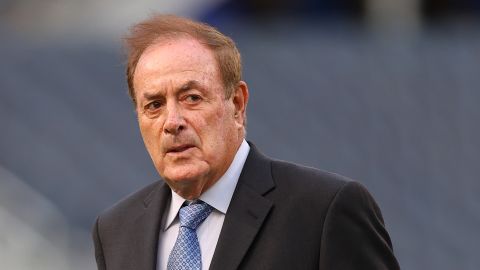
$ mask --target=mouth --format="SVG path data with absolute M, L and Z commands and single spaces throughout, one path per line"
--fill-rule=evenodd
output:
M 169 147 L 166 152 L 167 154 L 172 153 L 180 153 L 185 151 L 189 149 L 194 147 L 194 145 L 188 144 L 183 144 L 185 145 L 180 145 Z

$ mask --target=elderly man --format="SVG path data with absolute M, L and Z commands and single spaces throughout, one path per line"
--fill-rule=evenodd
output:
M 129 196 L 98 217 L 93 232 L 98 269 L 120 270 L 193 269 L 399 269 L 389 236 L 385 229 L 380 211 L 373 199 L 362 185 L 338 175 L 269 158 L 260 153 L 253 144 L 245 141 L 246 108 L 249 96 L 247 84 L 241 80 L 241 62 L 240 55 L 233 41 L 210 26 L 175 16 L 156 15 L 134 26 L 127 38 L 128 56 L 127 78 L 130 94 L 136 109 L 141 134 L 155 167 L 162 179 Z

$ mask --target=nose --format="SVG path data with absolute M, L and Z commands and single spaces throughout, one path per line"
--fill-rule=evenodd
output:
M 166 118 L 165 120 L 163 129 L 166 134 L 176 135 L 186 127 L 186 124 L 180 108 L 178 108 L 178 105 L 174 104 L 168 104 L 167 107 Z

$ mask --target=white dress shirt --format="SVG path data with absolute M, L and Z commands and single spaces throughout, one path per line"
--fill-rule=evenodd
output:
M 249 152 L 250 148 L 247 142 L 244 139 L 230 166 L 222 177 L 216 183 L 200 196 L 199 200 L 202 200 L 214 208 L 212 212 L 197 229 L 197 235 L 201 251 L 202 265 L 203 270 L 208 270 L 214 253 L 228 208 L 240 175 Z M 160 232 L 159 244 L 157 260 L 157 270 L 166 270 L 169 256 L 177 238 L 180 225 L 178 215 L 179 210 L 186 200 L 172 191 L 171 200 L 168 209 L 164 214 L 163 219 L 164 223 Z

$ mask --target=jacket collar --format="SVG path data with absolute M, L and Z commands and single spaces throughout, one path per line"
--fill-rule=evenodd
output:
M 159 234 L 162 221 L 162 214 L 168 205 L 171 194 L 169 186 L 162 181 L 158 181 L 151 192 L 147 195 L 143 201 L 143 211 L 137 219 L 135 223 L 135 227 L 133 231 L 138 232 L 136 235 L 132 235 L 131 242 L 132 247 L 131 252 L 135 252 L 134 259 L 137 263 L 137 269 L 145 269 L 156 270 Z
M 275 187 L 271 172 L 271 160 L 259 152 L 255 146 L 249 142 L 251 148 L 241 174 L 225 219 L 210 267 L 211 270 L 237 269 L 267 217 L 274 203 L 263 196 Z

